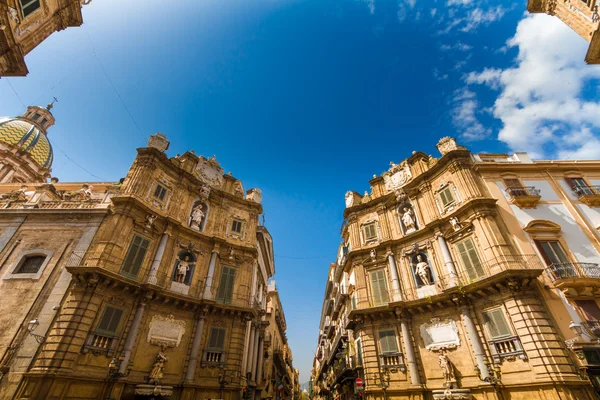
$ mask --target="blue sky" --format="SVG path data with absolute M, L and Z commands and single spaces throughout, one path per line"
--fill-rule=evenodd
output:
M 263 190 L 266 225 L 275 239 L 277 281 L 288 323 L 288 335 L 302 382 L 308 381 L 316 340 L 328 264 L 335 260 L 346 190 L 367 191 L 369 178 L 386 170 L 390 161 L 399 162 L 417 149 L 436 156 L 435 144 L 442 136 L 451 135 L 475 152 L 528 151 L 538 158 L 600 158 L 598 85 L 600 68 L 583 64 L 587 43 L 553 17 L 525 15 L 526 1 L 420 0 L 195 0 L 129 2 L 98 0 L 83 8 L 84 26 L 56 33 L 26 57 L 30 76 L 0 80 L 0 116 L 20 115 L 27 104 L 46 105 L 55 95 L 60 100 L 53 111 L 58 123 L 48 131 L 56 153 L 52 172 L 63 181 L 117 180 L 125 175 L 139 147 L 144 146 L 149 135 L 158 131 L 169 136 L 171 157 L 190 149 L 207 156 L 216 155 L 222 166 L 243 181 L 245 188 L 258 187 Z

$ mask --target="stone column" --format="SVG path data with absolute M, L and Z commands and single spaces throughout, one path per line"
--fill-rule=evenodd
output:
M 212 282 L 217 258 L 218 254 L 216 250 L 212 250 L 208 271 L 207 274 L 206 283 L 204 292 L 203 299 L 212 299 Z
M 246 377 L 248 359 L 249 348 L 250 338 L 251 326 L 251 322 L 247 320 L 246 325 L 246 331 L 245 335 L 243 353 L 242 364 L 242 375 Z
M 190 357 L 187 372 L 186 370 L 185 383 L 192 383 L 194 380 L 195 371 L 197 366 L 198 359 L 203 331 L 203 327 L 205 318 L 204 312 L 199 314 L 197 323 L 196 324 L 196 330 L 194 335 Z
M 246 371 L 251 373 L 252 369 L 253 352 L 254 338 L 256 333 L 256 329 L 253 322 L 251 322 L 250 335 L 250 337 L 248 345 L 248 353 Z M 254 378 L 254 376 L 251 377 Z
M 252 366 L 251 370 L 252 374 L 252 379 L 256 384 L 257 382 L 257 360 L 259 357 L 258 351 L 258 347 L 260 336 L 260 330 L 259 326 L 255 327 L 254 341 L 252 355 Z
M 402 298 L 398 274 L 394 256 L 392 252 L 389 252 L 387 255 L 390 273 L 392 279 L 392 283 L 393 295 L 392 297 L 393 301 L 402 301 Z
M 449 249 L 446 241 L 444 237 L 440 234 L 438 234 L 437 239 L 438 239 L 438 243 L 440 247 L 442 255 L 449 277 L 448 282 L 448 287 L 455 287 L 458 283 L 458 275 Z
M 473 351 L 473 353 L 480 371 L 480 376 L 482 380 L 489 379 L 490 375 L 486 364 L 485 363 L 485 355 L 483 347 L 475 325 L 470 315 L 469 307 L 464 305 L 461 309 L 461 313 L 466 330 L 470 340 Z
M 119 367 L 119 373 L 124 374 L 126 373 L 126 370 L 130 360 L 131 355 L 135 342 L 141 323 L 146 306 L 145 299 L 140 302 L 138 306 L 135 314 L 124 346 L 123 353 L 123 357 Z
M 168 233 L 163 233 L 153 261 L 151 265 L 150 271 L 148 276 L 147 283 L 152 284 L 157 284 L 157 278 L 156 276 L 161 263 L 168 240 Z
M 260 338 L 259 342 L 258 351 L 258 355 L 257 360 L 258 364 L 257 371 L 257 375 L 255 379 L 256 384 L 259 385 L 262 380 L 263 355 L 264 349 L 264 331 L 263 331 Z
M 408 369 L 411 377 L 411 382 L 413 386 L 420 386 L 421 382 L 412 341 L 412 337 L 409 329 L 407 320 L 403 318 L 400 321 L 402 335 L 405 348 Z

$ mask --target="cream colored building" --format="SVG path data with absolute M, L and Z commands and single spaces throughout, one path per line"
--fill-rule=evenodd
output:
M 514 177 L 527 170 L 526 178 L 540 180 L 547 162 L 533 163 L 522 153 L 493 162 L 488 155 L 473 155 L 450 138 L 444 138 L 437 144 L 442 156 L 438 159 L 418 152 L 370 181 L 371 193 L 347 192 L 339 257 L 330 267 L 324 299 L 316 357 L 313 367 L 313 397 L 324 399 L 350 399 L 361 394 L 370 399 L 441 399 L 445 398 L 476 399 L 593 399 L 596 395 L 580 360 L 585 346 L 593 359 L 596 350 L 588 336 L 574 334 L 578 325 L 585 325 L 584 314 L 574 308 L 565 291 L 563 269 L 581 272 L 576 262 L 588 262 L 586 273 L 593 275 L 598 268 L 598 236 L 575 208 L 585 208 L 574 197 L 559 207 L 555 196 L 548 195 L 548 206 L 539 199 L 517 195 L 526 192 L 526 186 L 514 181 L 503 181 L 498 176 Z M 574 243 L 573 258 L 559 262 L 545 257 L 533 243 L 550 230 L 557 236 L 559 223 Z M 596 281 L 592 278 L 578 278 L 568 281 L 580 288 Z M 561 222 L 541 224 L 541 216 L 550 213 Z M 510 182 L 515 187 L 507 192 L 501 182 Z M 358 377 L 364 382 L 363 390 L 355 383 Z M 571 217 L 562 212 L 564 208 L 573 213 Z M 595 216 L 593 207 L 584 211 Z M 594 290 L 579 291 L 591 296 Z M 512 201 L 509 193 L 522 199 Z
M 129 172 L 120 183 L 59 183 L 55 178 L 46 183 L 51 174 L 52 148 L 45 134 L 54 121 L 49 108 L 30 107 L 23 117 L 0 119 L 0 254 L 0 399 L 127 399 L 170 395 L 172 399 L 240 399 L 245 388 L 249 398 L 260 399 L 265 383 L 259 378 L 263 359 L 267 280 L 274 274 L 272 237 L 258 221 L 262 210 L 260 189 L 243 190 L 242 182 L 223 171 L 216 159 L 194 155 L 193 151 L 169 159 L 164 152 L 170 144 L 162 134 L 152 135 L 146 148 L 140 148 Z
M 0 76 L 24 76 L 28 74 L 28 70 L 24 60 L 25 56 L 53 33 L 74 26 L 80 26 L 83 22 L 81 10 L 82 5 L 89 4 L 92 0 L 0 0 Z
M 596 64 L 600 63 L 600 33 L 598 29 L 600 22 L 600 17 L 597 0 L 527 0 L 527 10 L 532 13 L 544 13 L 557 17 L 590 43 L 585 59 L 586 63 L 591 64 Z

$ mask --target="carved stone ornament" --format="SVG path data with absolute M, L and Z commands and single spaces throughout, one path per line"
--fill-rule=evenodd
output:
M 557 5 L 557 0 L 547 0 L 547 1 L 545 4 L 545 10 L 548 15 L 554 15 Z
M 444 155 L 451 151 L 458 150 L 463 150 L 466 148 L 462 146 L 460 146 L 456 143 L 456 139 L 448 136 L 445 137 L 441 138 L 436 146 L 442 155 Z
M 142 396 L 159 396 L 168 397 L 172 395 L 173 390 L 173 386 L 165 386 L 144 384 L 140 384 L 135 386 L 135 394 Z
M 26 193 L 28 188 L 26 185 L 22 185 L 20 189 L 14 190 L 10 192 L 1 194 L 0 196 L 0 200 L 4 200 L 19 201 L 23 202 L 28 200 L 29 199 Z
M 203 157 L 199 157 L 199 161 L 196 167 L 195 173 L 198 178 L 202 181 L 208 185 L 212 187 L 220 187 L 222 184 L 224 171 L 216 160 L 215 155 L 209 159 Z
M 148 141 L 148 147 L 154 148 L 162 152 L 166 151 L 169 147 L 170 143 L 167 139 L 165 135 L 162 134 L 157 132 L 153 135 L 151 135 Z
M 158 315 L 154 315 L 149 325 L 147 340 L 147 342 L 153 345 L 164 347 L 178 347 L 186 330 L 186 322 L 183 320 L 176 320 L 173 315 L 166 316 Z
M 253 188 L 248 191 L 246 198 L 248 200 L 254 202 L 260 205 L 262 201 L 262 197 L 261 190 L 257 188 Z
M 432 318 L 430 323 L 422 324 L 420 327 L 420 334 L 427 350 L 436 352 L 442 350 L 454 349 L 460 346 L 460 339 L 458 333 L 458 329 L 455 321 L 451 319 L 447 319 L 443 321 L 438 318 Z
M 384 181 L 386 189 L 390 191 L 394 191 L 401 188 L 412 179 L 412 174 L 408 165 L 404 162 L 405 163 L 398 164 L 390 163 L 391 166 L 390 169 L 382 174 Z
M 469 389 L 446 388 L 441 390 L 432 390 L 433 400 L 468 400 L 473 398 Z

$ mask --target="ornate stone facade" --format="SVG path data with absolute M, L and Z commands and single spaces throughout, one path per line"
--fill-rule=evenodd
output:
M 570 337 L 565 305 L 547 290 L 552 287 L 544 271 L 547 267 L 534 248 L 523 243 L 526 227 L 514 223 L 503 204 L 505 196 L 492 189 L 485 172 L 495 155 L 473 155 L 451 138 L 443 138 L 438 145 L 442 157 L 436 159 L 419 152 L 371 180 L 371 191 L 363 196 L 348 191 L 338 259 L 330 267 L 322 311 L 319 337 L 313 371 L 313 397 L 351 400 L 362 389 L 354 384 L 359 377 L 364 381 L 364 395 L 376 399 L 453 399 L 553 398 L 559 396 L 582 399 L 596 398 L 591 383 L 582 373 L 573 353 L 564 341 Z M 504 156 L 495 171 L 508 171 L 519 159 Z M 592 192 L 581 189 L 582 195 L 593 205 Z M 600 254 L 596 251 L 587 255 L 600 262 Z M 402 179 L 390 180 L 390 174 L 402 173 Z M 523 166 L 539 173 L 545 168 Z M 516 197 L 527 189 L 512 191 Z M 587 292 L 578 285 L 577 294 Z M 594 249 L 599 245 L 596 231 Z M 518 218 L 524 214 L 512 211 Z

